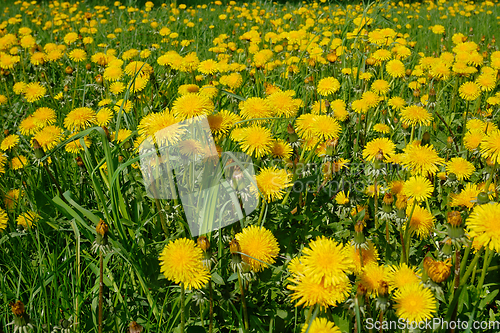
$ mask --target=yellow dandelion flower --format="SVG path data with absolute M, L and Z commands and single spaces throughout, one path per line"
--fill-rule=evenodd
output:
M 116 95 L 122 93 L 126 88 L 125 84 L 122 82 L 113 82 L 110 86 L 109 88 L 110 92 L 111 92 Z
M 110 107 L 105 107 L 100 109 L 98 113 L 96 114 L 95 121 L 97 125 L 102 127 L 104 126 L 108 126 L 110 122 L 113 117 L 113 111 Z
M 66 44 L 70 44 L 76 42 L 74 41 L 78 40 L 78 34 L 74 32 L 70 32 L 66 34 L 63 39 Z
M 431 183 L 428 179 L 422 176 L 413 176 L 408 180 L 404 183 L 403 190 L 403 194 L 418 201 L 423 201 L 427 199 L 433 194 L 434 188 Z
M 349 202 L 349 192 L 347 192 L 347 194 L 343 191 L 341 191 L 337 193 L 335 197 L 335 201 L 340 205 L 347 205 Z
M 174 115 L 182 120 L 209 114 L 213 112 L 214 108 L 213 102 L 207 97 L 203 95 L 199 94 L 187 94 L 179 97 L 173 102 L 172 112 Z
M 293 152 L 292 148 L 288 143 L 281 139 L 277 139 L 273 141 L 273 144 L 271 148 L 271 155 L 276 158 L 286 159 L 290 158 Z
M 367 143 L 365 148 L 363 150 L 363 158 L 371 162 L 375 161 L 375 160 L 380 153 L 384 159 L 390 158 L 395 152 L 396 145 L 388 138 L 377 138 Z
M 339 90 L 341 86 L 339 81 L 336 78 L 332 77 L 328 77 L 322 79 L 318 82 L 317 89 L 319 95 L 324 96 L 328 96 L 333 94 Z
M 405 286 L 410 284 L 419 283 L 420 279 L 421 273 L 419 269 L 415 267 L 410 267 L 403 263 L 398 266 L 391 266 L 391 271 L 389 275 L 389 279 L 388 279 L 390 291 L 397 289 L 403 288 Z
M 290 279 L 293 284 L 289 284 L 286 288 L 293 291 L 291 295 L 292 301 L 298 301 L 295 305 L 296 307 L 303 305 L 307 307 L 311 306 L 318 305 L 322 308 L 326 308 L 329 306 L 335 306 L 345 300 L 349 294 L 351 286 L 348 278 L 344 274 L 345 278 L 339 283 L 326 286 L 323 281 L 319 282 L 307 275 L 297 275 Z
M 212 75 L 218 72 L 219 70 L 217 61 L 216 61 L 212 59 L 208 59 L 199 63 L 197 70 L 202 73 L 208 75 Z
M 222 110 L 216 114 L 208 115 L 207 120 L 213 134 L 216 138 L 219 138 L 227 135 L 232 128 L 234 127 L 237 122 L 241 120 L 240 116 L 227 110 Z
M 428 176 L 426 175 L 433 175 L 439 170 L 437 166 L 444 164 L 444 159 L 438 156 L 437 152 L 429 145 L 423 146 L 413 143 L 406 145 L 402 158 L 402 165 L 410 169 L 412 174 Z
M 388 291 L 389 283 L 389 277 L 390 271 L 388 267 L 383 265 L 379 265 L 376 263 L 371 263 L 371 264 L 364 266 L 362 272 L 361 277 L 361 283 L 366 290 L 367 294 L 377 296 L 382 295 L 386 295 Z
M 0 150 L 5 151 L 15 147 L 19 143 L 20 139 L 18 135 L 15 134 L 11 134 L 4 138 L 0 144 Z
M 76 62 L 81 62 L 87 59 L 87 53 L 82 49 L 75 49 L 71 51 L 70 51 L 68 55 L 70 59 Z
M 194 84 L 186 84 L 179 86 L 178 91 L 178 92 L 180 95 L 184 95 L 194 93 L 198 93 L 200 89 L 200 88 L 198 85 Z
M 74 109 L 65 116 L 64 123 L 65 128 L 71 131 L 79 131 L 87 128 L 94 124 L 96 115 L 95 111 L 87 107 L 80 107 Z
M 103 76 L 104 80 L 108 81 L 112 81 L 112 82 L 120 80 L 123 75 L 123 70 L 118 66 L 107 66 L 105 70 L 104 71 Z
M 453 157 L 446 165 L 446 171 L 451 174 L 454 174 L 458 180 L 460 180 L 469 179 L 469 178 L 475 170 L 475 168 L 473 164 L 463 158 L 459 157 Z
M 239 233 L 235 235 L 235 237 L 239 244 L 242 255 L 242 260 L 248 264 L 254 272 L 259 272 L 266 268 L 268 264 L 274 264 L 279 251 L 279 245 L 274 235 L 268 230 L 263 227 L 252 226 L 248 226 Z
M 466 225 L 468 229 L 470 238 L 474 237 L 479 243 L 484 245 L 497 252 L 500 252 L 500 227 L 498 217 L 500 213 L 500 203 L 488 203 L 490 204 L 479 205 L 474 208 L 471 214 L 466 221 Z
M 433 118 L 431 114 L 423 107 L 415 105 L 412 105 L 405 108 L 400 111 L 403 124 L 410 126 L 414 126 L 418 125 L 422 126 L 429 126 L 431 123 Z
M 128 64 L 125 68 L 125 72 L 128 76 L 133 77 L 141 75 L 142 76 L 150 76 L 153 72 L 153 70 L 152 66 L 147 63 L 140 61 L 133 61 Z
M 270 202 L 282 199 L 285 192 L 286 188 L 292 186 L 291 180 L 291 176 L 283 169 L 279 169 L 275 166 L 271 167 L 263 168 L 260 172 L 256 177 L 257 185 L 262 195 L 266 201 Z
M 476 100 L 479 96 L 481 92 L 480 86 L 477 83 L 473 82 L 465 82 L 460 86 L 459 90 L 459 94 L 461 98 L 467 101 L 471 101 Z
M 26 157 L 22 155 L 20 155 L 11 159 L 11 169 L 14 170 L 18 170 L 23 168 L 28 165 L 28 161 Z
M 41 147 L 46 151 L 51 149 L 55 147 L 63 138 L 63 129 L 57 126 L 50 125 L 44 128 L 35 134 L 33 138 L 35 140 L 37 140 Z
M 46 88 L 38 82 L 33 82 L 28 84 L 27 84 L 23 92 L 26 99 L 29 103 L 32 103 L 37 101 L 46 95 Z
M 339 135 L 341 131 L 341 127 L 337 120 L 331 116 L 325 115 L 316 115 L 312 124 L 312 131 L 314 136 L 320 140 L 328 140 L 335 139 L 339 138 Z
M 262 98 L 256 97 L 251 97 L 246 100 L 239 103 L 240 115 L 245 119 L 265 118 L 272 117 L 273 111 L 270 105 L 267 100 Z
M 257 158 L 260 158 L 266 155 L 270 154 L 271 150 L 273 144 L 271 131 L 268 129 L 260 126 L 254 125 L 256 126 L 249 127 L 245 129 L 244 134 L 240 143 L 240 147 L 242 151 Z
M 145 88 L 149 81 L 149 77 L 147 76 L 143 76 L 139 75 L 134 78 L 131 79 L 127 85 L 129 88 L 131 93 L 141 92 Z
M 481 146 L 480 150 L 483 157 L 488 159 L 488 158 L 497 163 L 500 163 L 500 130 L 496 129 L 485 136 L 481 142 Z
M 84 149 L 81 143 L 80 144 L 80 139 L 69 142 L 69 143 L 66 144 L 65 149 L 68 152 L 73 154 L 77 154 L 80 153 Z M 84 138 L 85 147 L 86 146 L 87 148 L 91 146 L 92 142 L 90 140 L 86 135 Z
M 352 242 L 348 245 L 350 245 L 350 251 L 351 249 L 350 255 L 355 265 L 354 272 L 357 276 L 361 274 L 364 266 L 368 266 L 372 264 L 377 264 L 379 257 L 378 251 L 372 241 L 368 240 L 368 248 L 356 248 Z M 361 255 L 359 254 L 361 250 Z
M 160 254 L 160 271 L 164 274 L 167 279 L 179 284 L 180 283 L 184 284 L 189 289 L 194 288 L 198 289 L 203 287 L 210 279 L 210 273 L 203 263 L 203 251 L 190 239 L 182 238 L 174 241 L 170 241 L 165 247 Z
M 336 242 L 335 240 L 323 236 L 317 238 L 309 243 L 309 247 L 305 248 L 301 257 L 301 261 L 304 265 L 304 273 L 317 283 L 323 282 L 326 287 L 342 283 L 346 275 L 352 272 L 355 266 L 349 253 L 350 248 Z
M 33 119 L 34 117 L 34 122 L 40 127 L 42 127 L 53 124 L 56 121 L 57 117 L 55 112 L 56 111 L 51 108 L 45 107 L 39 107 L 32 115 Z
M 406 105 L 406 101 L 402 98 L 398 96 L 397 96 L 389 99 L 388 104 L 390 106 L 397 110 L 402 110 Z
M 302 329 L 301 333 L 341 333 L 340 329 L 332 322 L 329 321 L 325 318 L 320 318 L 316 317 L 312 322 L 310 325 L 306 323 L 302 328 Z
M 395 59 L 389 61 L 386 65 L 386 70 L 389 75 L 394 78 L 399 78 L 404 77 L 406 70 L 403 63 L 399 60 Z
M 140 136 L 149 137 L 153 138 L 156 143 L 160 146 L 172 145 L 176 143 L 180 140 L 181 136 L 186 130 L 184 126 L 180 124 L 180 120 L 167 110 L 157 113 L 151 113 L 142 118 L 137 128 Z
M 418 283 L 409 284 L 397 290 L 394 296 L 396 315 L 400 318 L 412 322 L 417 322 L 419 323 L 432 318 L 432 314 L 437 311 L 437 303 L 431 291 Z
M 390 133 L 391 129 L 388 125 L 380 123 L 378 123 L 373 126 L 373 130 L 376 132 L 386 134 Z
M 371 90 L 376 93 L 380 95 L 385 95 L 388 91 L 389 93 L 390 87 L 389 82 L 388 82 L 384 80 L 376 80 L 372 83 L 371 88 Z
M 299 109 L 303 101 L 299 99 L 294 99 L 295 91 L 279 91 L 269 95 L 266 99 L 268 104 L 275 116 L 282 117 L 290 118 L 295 116 Z
M 464 147 L 470 151 L 472 151 L 479 147 L 479 146 L 485 137 L 486 136 L 483 130 L 471 130 L 473 131 L 468 131 L 465 135 L 463 139 Z
M 0 207 L 0 233 L 4 231 L 7 227 L 8 225 L 8 221 L 9 221 L 7 213 Z
M 408 218 L 411 214 L 411 219 L 409 222 L 409 228 L 412 233 L 416 233 L 420 239 L 424 239 L 428 237 L 430 233 L 434 226 L 435 220 L 433 215 L 428 210 L 417 205 L 414 209 L 413 208 L 413 205 L 408 205 L 406 211 Z M 412 215 L 412 211 L 413 209 L 413 214 Z
M 40 216 L 34 212 L 32 211 L 27 211 L 29 212 L 25 212 L 18 216 L 17 220 L 16 218 L 17 225 L 21 226 L 25 229 L 31 228 L 40 218 Z

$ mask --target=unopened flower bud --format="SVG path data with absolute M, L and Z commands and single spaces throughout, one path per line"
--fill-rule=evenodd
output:
M 105 237 L 108 231 L 108 225 L 103 221 L 105 220 L 100 219 L 100 220 L 96 227 L 96 232 L 103 237 Z
M 396 204 L 396 208 L 400 210 L 402 210 L 406 209 L 407 205 L 407 196 L 403 194 L 399 193 L 397 196 Z
M 197 242 L 198 246 L 204 251 L 206 251 L 210 248 L 210 244 L 208 238 L 205 236 L 200 236 L 199 238 L 198 236 Z
M 143 327 L 141 325 L 134 321 L 132 321 L 129 326 L 129 333 L 139 333 L 143 332 Z
M 38 160 L 42 159 L 45 155 L 44 151 L 40 144 L 39 143 L 36 139 L 33 139 L 33 147 L 35 155 L 35 156 Z
M 462 217 L 459 211 L 452 211 L 447 213 L 447 220 L 450 225 L 455 226 L 461 226 L 462 224 Z
M 391 193 L 387 193 L 385 195 L 384 194 L 383 203 L 387 205 L 391 205 L 393 203 L 394 199 L 392 194 Z

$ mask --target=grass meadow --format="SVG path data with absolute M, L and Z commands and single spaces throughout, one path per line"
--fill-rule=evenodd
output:
M 322 0 L 292 3 L 217 1 L 204 4 L 30 1 L 3 1 L 0 17 L 0 332 L 223 332 L 288 332 L 299 333 L 358 332 L 500 332 L 499 295 L 500 209 L 498 179 L 500 159 L 500 50 L 500 5 L 498 1 L 352 2 L 326 2 Z

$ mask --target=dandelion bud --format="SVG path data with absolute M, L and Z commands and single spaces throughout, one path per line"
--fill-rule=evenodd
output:
M 8 129 L 5 129 L 4 131 L 4 135 L 6 136 L 10 135 L 8 134 L 10 133 Z
M 231 254 L 232 254 L 232 261 L 234 264 L 238 264 L 241 263 L 241 257 L 239 253 L 237 253 L 241 251 L 240 245 L 236 239 L 233 239 L 230 243 L 229 245 Z
M 419 89 L 415 89 L 413 92 L 413 96 L 418 98 L 419 96 L 420 98 L 420 91 Z
M 90 71 L 91 69 L 91 65 L 92 64 L 88 63 L 86 65 L 86 70 Z
M 459 211 L 452 211 L 447 213 L 447 219 L 449 224 L 453 226 L 461 226 L 462 224 L 462 217 Z
M 239 243 L 236 239 L 234 239 L 230 242 L 229 247 L 230 245 L 230 250 L 231 254 L 236 254 L 241 251 Z
M 129 326 L 129 333 L 139 333 L 143 332 L 143 327 L 141 325 L 134 321 L 132 321 Z
M 489 198 L 488 194 L 486 192 L 482 192 L 478 194 L 477 199 L 478 204 L 485 204 L 489 202 L 490 201 Z
M 359 221 L 355 224 L 354 228 L 357 234 L 358 233 L 362 233 L 362 232 L 364 228 L 364 224 L 362 220 L 360 221 Z
M 391 205 L 393 203 L 394 199 L 392 194 L 391 193 L 387 193 L 385 195 L 384 194 L 383 203 L 387 205 Z
M 428 275 L 434 282 L 439 283 L 440 283 L 446 280 L 450 276 L 451 272 L 451 260 L 450 258 L 445 261 L 436 261 L 432 260 L 432 262 L 428 267 L 426 270 Z M 424 264 L 425 266 L 425 262 L 424 260 Z
M 397 195 L 396 206 L 397 209 L 401 210 L 405 210 L 407 206 L 407 196 L 401 193 Z
M 71 66 L 67 66 L 65 69 L 65 73 L 69 75 L 73 73 L 73 68 Z
M 107 127 L 103 126 L 102 127 L 102 128 L 109 142 L 110 141 L 111 141 L 110 133 Z
M 25 308 L 24 304 L 20 301 L 15 302 L 17 303 L 12 303 L 10 304 L 11 308 L 12 311 L 15 316 L 23 316 L 21 315 L 25 314 Z
M 103 81 L 103 78 L 101 74 L 99 74 L 95 77 L 95 81 L 98 85 L 102 85 Z
M 39 142 L 35 139 L 33 139 L 33 147 L 36 159 L 42 159 L 45 155 L 43 148 L 40 146 Z
M 450 148 L 452 147 L 453 139 L 453 137 L 449 136 L 447 139 L 447 147 Z
M 437 176 L 440 180 L 445 181 L 447 178 L 447 176 L 445 172 L 439 172 L 437 175 Z M 450 180 L 456 180 L 456 176 L 453 174 L 449 174 Z
M 108 226 L 101 218 L 97 226 L 96 227 L 96 232 L 102 236 L 105 237 L 108 231 Z
M 97 225 L 96 228 L 97 235 L 96 238 L 96 243 L 99 245 L 107 245 L 107 241 L 108 225 L 101 219 Z
M 366 65 L 374 65 L 376 63 L 376 59 L 370 57 L 366 59 Z
M 20 301 L 16 301 L 18 302 L 12 302 L 9 304 L 11 307 L 12 312 L 14 315 L 14 322 L 13 320 L 14 328 L 14 332 L 19 331 L 26 331 L 27 327 L 32 328 L 32 324 L 31 326 L 30 321 L 29 315 L 25 312 L 25 308 L 24 304 Z
M 208 238 L 205 236 L 200 236 L 199 238 L 198 236 L 197 243 L 198 245 L 202 250 L 206 252 L 210 247 L 210 244 Z
M 445 239 L 444 246 L 442 248 L 442 253 L 446 256 L 451 256 L 452 252 L 452 241 L 451 239 L 447 239 L 446 241 Z
M 75 160 L 76 160 L 77 164 L 81 171 L 85 171 L 86 169 L 85 165 L 82 158 L 79 156 L 77 156 Z
M 407 69 L 405 73 L 407 75 L 405 76 L 410 76 L 412 74 L 412 70 L 411 69 Z

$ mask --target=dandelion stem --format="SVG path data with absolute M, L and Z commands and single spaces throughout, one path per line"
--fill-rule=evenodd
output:
M 184 333 L 185 331 L 185 287 L 183 282 L 181 282 L 181 323 L 181 330 L 180 328 L 181 333 Z
M 483 250 L 483 247 L 481 247 L 481 249 L 477 251 L 472 261 L 464 275 L 461 279 L 460 282 L 460 286 L 464 286 L 467 281 L 473 270 L 476 266 L 479 259 Z
M 238 280 L 240 289 L 242 305 L 243 309 L 244 321 L 244 332 L 248 332 L 249 326 L 248 314 L 246 302 L 245 298 L 245 294 L 243 286 L 243 283 L 241 275 L 240 269 L 238 269 Z
M 460 252 L 458 248 L 456 248 L 455 253 L 455 270 L 454 275 L 455 273 L 454 280 L 454 293 L 459 288 L 460 282 Z
M 378 223 L 378 219 L 377 215 L 378 209 L 378 199 L 377 182 L 377 176 L 375 176 L 374 181 L 374 207 L 375 221 L 375 225 L 377 229 L 379 225 Z
M 485 252 L 483 266 L 481 274 L 477 288 L 479 290 L 481 290 L 485 279 L 486 273 L 493 256 L 493 254 L 490 249 L 488 245 Z
M 462 278 L 463 274 L 465 271 L 465 266 L 471 249 L 471 245 L 470 245 L 466 247 L 464 254 L 461 261 L 460 268 L 460 279 Z
M 209 287 L 209 298 L 210 296 L 209 305 L 209 333 L 212 333 L 213 331 L 213 291 L 212 287 L 211 280 L 208 281 Z
M 411 242 L 410 235 L 410 230 L 409 232 L 411 219 L 418 201 L 414 200 L 413 206 L 410 214 L 407 220 L 406 227 L 404 234 L 403 242 L 402 246 L 404 247 L 403 252 L 403 262 L 408 265 L 409 258 L 409 254 L 410 240 Z
M 99 333 L 102 333 L 103 313 L 103 253 L 101 249 L 100 252 L 100 259 L 99 263 L 100 267 L 99 284 L 99 300 L 98 319 L 98 329 Z

